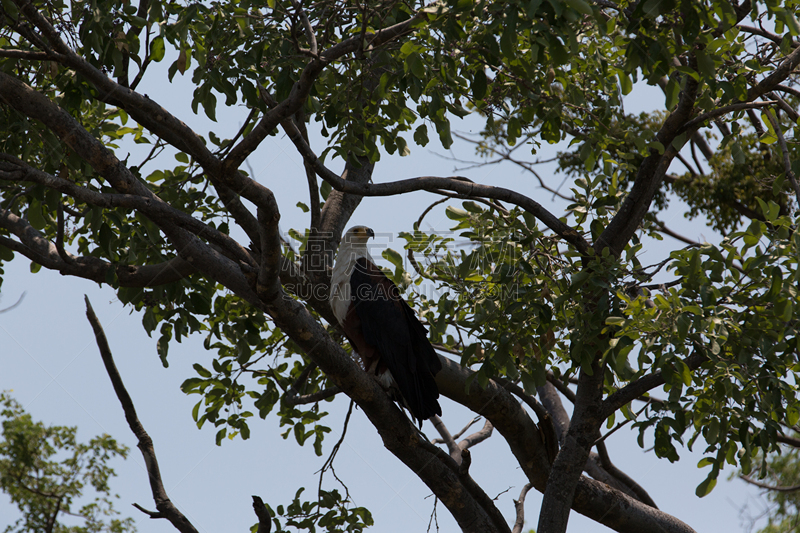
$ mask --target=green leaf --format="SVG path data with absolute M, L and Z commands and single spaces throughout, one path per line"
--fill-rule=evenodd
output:
M 169 339 L 166 335 L 162 335 L 157 342 L 157 352 L 164 368 L 167 368 L 169 365 L 167 358 L 168 351 L 169 347 Z
M 414 135 L 414 141 L 419 145 L 424 147 L 428 144 L 429 140 L 427 133 L 427 125 L 423 124 L 416 128 Z
M 403 257 L 396 251 L 390 248 L 386 248 L 382 253 L 382 256 L 392 264 L 399 270 L 404 270 L 404 264 Z
M 483 68 L 478 68 L 474 75 L 471 89 L 474 100 L 479 101 L 483 100 L 487 90 L 487 78 L 485 72 Z
M 716 79 L 716 68 L 714 60 L 702 50 L 697 50 L 695 51 L 699 72 L 705 77 L 711 79 Z
M 194 370 L 201 376 L 205 378 L 210 378 L 212 375 L 212 373 L 206 369 L 201 365 L 197 363 L 196 362 L 193 366 Z
M 593 13 L 592 8 L 590 4 L 584 0 L 565 0 L 568 5 L 573 9 L 584 15 L 591 16 Z
M 0 260 L 5 261 L 9 261 L 13 260 L 14 256 L 14 252 L 10 249 L 0 244 Z
M 30 205 L 27 211 L 27 217 L 28 221 L 33 228 L 41 231 L 45 228 L 46 224 L 45 218 L 43 210 L 43 206 L 39 201 L 33 200 Z
M 622 95 L 628 95 L 632 90 L 633 85 L 631 80 L 629 76 L 625 73 L 620 70 L 617 75 L 620 85 Z
M 163 38 L 161 36 L 157 36 L 152 40 L 150 48 L 150 56 L 152 61 L 156 62 L 160 62 L 164 58 L 165 52 L 165 47 Z
M 712 477 L 708 476 L 696 489 L 696 495 L 701 498 L 709 494 L 713 490 L 716 485 L 717 480 L 716 477 Z
M 673 109 L 677 104 L 679 99 L 680 91 L 680 86 L 678 82 L 675 78 L 670 78 L 665 89 L 666 102 L 665 103 L 666 108 L 669 110 Z

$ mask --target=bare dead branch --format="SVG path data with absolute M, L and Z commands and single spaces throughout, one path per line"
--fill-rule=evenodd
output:
M 462 459 L 461 450 L 453 437 L 439 416 L 434 415 L 430 420 L 442 439 L 436 439 L 432 442 L 435 444 L 440 442 L 445 444 L 447 447 L 450 455 L 456 463 L 460 464 Z
M 466 450 L 482 442 L 491 437 L 494 428 L 488 419 L 484 422 L 484 427 L 480 430 L 464 438 L 458 443 L 458 447 L 462 450 Z
M 137 503 L 133 503 L 132 506 L 143 513 L 149 516 L 149 518 L 154 519 L 165 518 L 165 515 L 163 513 L 159 512 L 150 511 L 144 508 Z
M 514 504 L 516 512 L 516 517 L 514 525 L 512 529 L 512 533 L 521 533 L 524 525 L 524 504 L 527 494 L 532 487 L 532 483 L 528 483 L 522 489 L 518 500 L 514 500 Z
M 272 523 L 271 517 L 267 508 L 263 501 L 259 496 L 253 495 L 252 497 L 254 510 L 259 522 L 258 528 L 256 533 L 269 533 L 271 529 Z
M 461 437 L 469 428 L 480 420 L 481 416 L 477 416 L 474 418 L 460 430 L 460 431 L 453 435 L 453 439 L 457 439 Z
M 196 529 L 182 513 L 171 502 L 164 488 L 152 440 L 139 421 L 133 402 L 126 389 L 114 362 L 112 354 L 102 327 L 92 308 L 89 299 L 85 296 L 87 318 L 92 326 L 98 347 L 105 367 L 124 412 L 128 424 L 138 441 L 138 446 L 143 456 L 148 474 L 152 493 L 158 511 L 165 518 L 181 533 L 197 533 Z

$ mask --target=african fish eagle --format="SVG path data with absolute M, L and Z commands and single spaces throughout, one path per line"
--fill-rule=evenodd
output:
M 354 349 L 360 357 L 365 371 L 374 375 L 382 386 L 389 391 L 393 399 L 408 409 L 414 419 L 419 422 L 442 413 L 438 400 L 439 394 L 434 376 L 443 367 L 428 339 L 428 332 L 401 296 L 397 287 L 375 264 L 367 249 L 367 240 L 375 235 L 373 230 L 364 226 L 356 226 L 346 231 L 339 249 L 332 274 L 330 301 L 333 312 Z M 396 396 L 398 389 L 401 397 Z

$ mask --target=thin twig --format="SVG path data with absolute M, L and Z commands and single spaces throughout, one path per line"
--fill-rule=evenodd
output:
M 800 484 L 786 487 L 778 486 L 774 486 L 770 485 L 754 480 L 748 476 L 744 475 L 740 475 L 739 477 L 746 482 L 761 488 L 772 491 L 781 492 L 794 492 L 800 490 Z
M 10 311 L 17 307 L 21 304 L 23 300 L 26 295 L 26 291 L 25 290 L 20 296 L 16 302 L 10 306 L 4 309 L 0 310 L 0 314 Z

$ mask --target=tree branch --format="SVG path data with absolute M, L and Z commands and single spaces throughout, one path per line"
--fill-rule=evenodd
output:
M 683 127 L 693 112 L 698 84 L 693 78 L 687 77 L 685 89 L 681 91 L 677 107 L 665 120 L 656 136 L 656 140 L 665 148 L 663 154 L 652 148 L 650 154 L 640 165 L 632 188 L 623 201 L 619 210 L 594 244 L 595 251 L 599 253 L 608 246 L 614 256 L 619 256 L 627 243 L 639 227 L 649 209 L 654 195 L 660 186 L 672 160 L 679 151 L 672 144 L 680 132 L 685 131 L 689 137 L 694 132 Z
M 227 251 L 234 260 L 255 264 L 254 260 L 248 251 L 235 240 L 229 236 L 160 200 L 156 201 L 139 195 L 104 193 L 97 192 L 80 186 L 69 180 L 51 175 L 29 166 L 24 162 L 14 157 L 0 153 L 0 160 L 11 164 L 0 164 L 0 180 L 13 181 L 24 181 L 39 184 L 67 195 L 78 201 L 99 207 L 110 208 L 118 207 L 132 209 L 143 213 L 160 226 L 172 224 L 183 228 L 217 245 L 222 249 Z
M 92 308 L 89 299 L 85 295 L 85 301 L 87 309 L 87 317 L 93 329 L 97 344 L 105 367 L 124 412 L 128 424 L 138 441 L 138 446 L 143 456 L 148 474 L 152 493 L 158 511 L 181 533 L 198 533 L 189 521 L 171 502 L 164 488 L 152 440 L 141 424 L 136 413 L 134 405 L 123 383 L 120 375 L 115 365 L 112 354 L 102 327 Z
M 163 285 L 177 281 L 198 271 L 190 263 L 179 257 L 158 264 L 138 266 L 132 265 L 116 265 L 92 256 L 68 256 L 72 258 L 71 263 L 64 260 L 60 255 L 56 246 L 24 220 L 9 211 L 0 209 L 0 228 L 6 229 L 19 238 L 21 242 L 0 235 L 0 244 L 51 270 L 57 271 L 63 274 L 84 278 L 100 283 L 105 283 L 108 278 L 109 270 L 113 269 L 121 287 L 149 287 Z
M 532 483 L 528 483 L 522 489 L 518 500 L 514 500 L 514 504 L 516 512 L 516 519 L 511 533 L 521 533 L 524 525 L 524 503 L 527 494 L 532 487 Z
M 459 464 L 461 463 L 461 450 L 453 437 L 441 419 L 438 415 L 434 415 L 430 420 L 441 437 L 440 441 L 445 444 L 451 457 Z
M 259 521 L 258 529 L 256 533 L 270 533 L 272 522 L 268 509 L 259 496 L 252 495 L 254 511 Z
M 766 110 L 765 113 L 772 126 L 778 140 L 779 146 L 782 152 L 784 168 L 785 173 L 795 193 L 798 209 L 800 209 L 800 185 L 793 171 L 788 148 L 786 141 L 779 123 L 771 110 Z
M 377 47 L 408 33 L 425 14 L 421 9 L 410 18 L 394 25 L 365 35 L 363 39 L 361 35 L 356 35 L 342 41 L 322 52 L 308 63 L 300 74 L 299 78 L 292 87 L 288 97 L 264 114 L 261 120 L 245 138 L 230 151 L 223 164 L 226 170 L 236 169 L 257 147 L 270 132 L 300 109 L 305 102 L 317 78 L 327 65 L 366 46 Z
M 490 198 L 517 205 L 530 213 L 583 254 L 588 252 L 589 245 L 579 233 L 556 217 L 537 202 L 526 196 L 508 189 L 475 183 L 463 177 L 420 177 L 386 183 L 372 183 L 358 184 L 339 176 L 327 169 L 304 141 L 295 126 L 286 122 L 283 126 L 288 135 L 302 156 L 309 162 L 320 177 L 338 191 L 365 196 L 392 196 L 422 190 L 437 193 L 441 190 L 452 191 L 469 198 L 474 197 Z
M 772 491 L 781 492 L 795 492 L 800 490 L 800 484 L 786 487 L 769 485 L 755 480 L 746 475 L 740 475 L 739 477 L 746 482 L 760 488 Z
M 490 420 L 495 428 L 508 443 L 512 453 L 528 479 L 538 491 L 544 492 L 550 472 L 550 461 L 539 430 L 513 395 L 496 381 L 490 380 L 485 388 L 470 378 L 473 372 L 446 358 L 439 356 L 444 368 L 435 376 L 440 393 Z M 604 484 L 584 476 L 578 481 L 572 508 L 587 517 L 621 533 L 640 533 L 644 531 L 657 531 L 671 533 L 694 533 L 691 528 L 674 517 L 651 507 Z
M 800 47 L 796 47 L 777 68 L 760 82 L 748 90 L 747 101 L 751 102 L 776 88 L 780 83 L 786 79 L 789 75 L 800 63 Z
M 701 125 L 705 122 L 727 114 L 739 111 L 755 109 L 775 105 L 778 101 L 765 101 L 761 102 L 742 102 L 729 105 L 704 113 L 685 123 L 678 133 L 688 130 Z
M 620 389 L 609 396 L 603 401 L 603 405 L 601 411 L 603 418 L 606 418 L 624 405 L 641 396 L 656 387 L 664 384 L 664 377 L 659 369 L 656 371 L 644 376 Z M 708 360 L 707 356 L 699 350 L 696 350 L 683 360 L 690 370 L 695 370 Z

